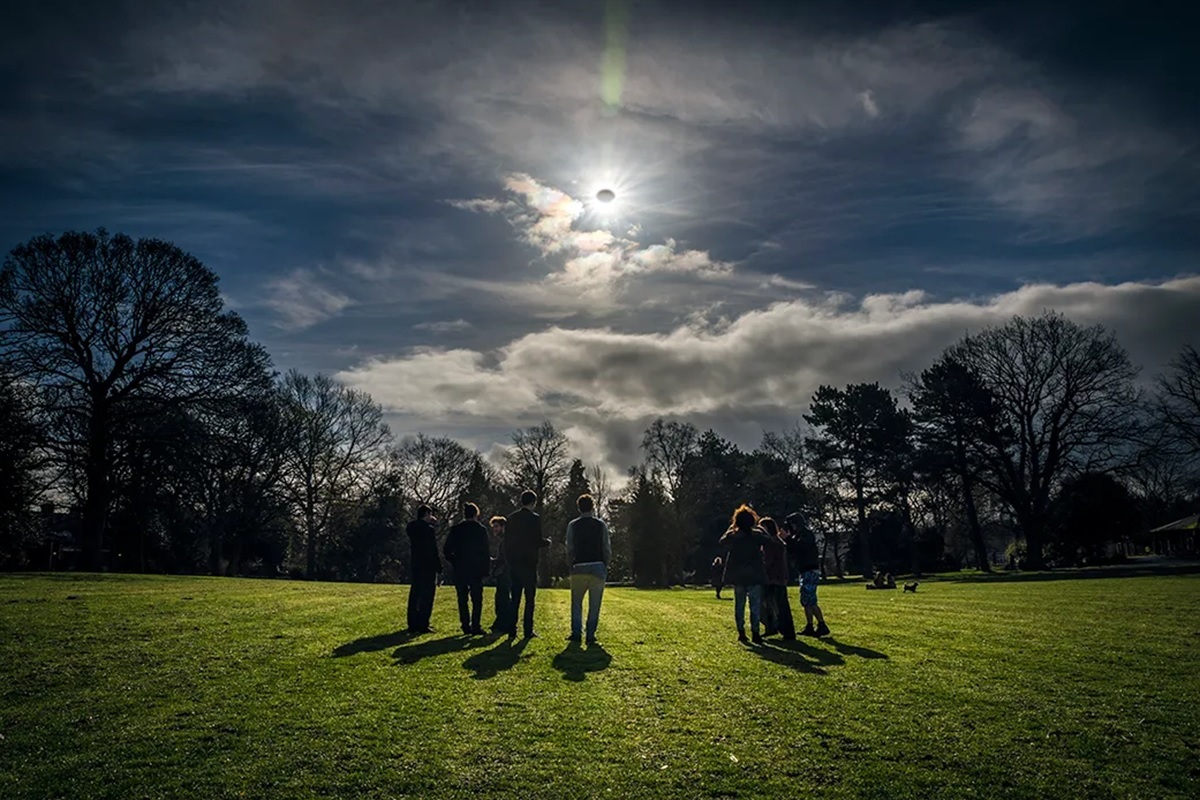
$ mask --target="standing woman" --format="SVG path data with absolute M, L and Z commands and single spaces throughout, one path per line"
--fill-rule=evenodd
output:
M 766 581 L 762 552 L 763 545 L 767 537 L 758 526 L 758 516 L 754 510 L 744 503 L 734 512 L 731 528 L 721 537 L 720 546 L 728 553 L 725 563 L 724 583 L 734 585 L 734 610 L 739 642 L 746 642 L 745 625 L 745 607 L 748 599 L 750 606 L 750 622 L 753 642 L 759 643 L 763 642 L 759 630 L 763 586 Z
M 794 640 L 796 636 L 793 618 L 788 597 L 788 560 L 787 545 L 775 521 L 769 517 L 765 517 L 760 520 L 760 525 L 767 535 L 763 548 L 763 556 L 766 579 L 763 605 L 765 621 L 765 632 L 767 636 L 778 633 L 786 640 Z

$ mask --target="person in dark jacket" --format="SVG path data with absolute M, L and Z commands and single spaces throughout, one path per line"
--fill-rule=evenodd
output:
M 763 601 L 765 635 L 770 636 L 778 633 L 786 640 L 795 640 L 796 634 L 787 592 L 788 584 L 788 558 L 787 545 L 776 522 L 771 517 L 765 517 L 760 520 L 760 527 L 768 534 L 763 546 L 763 555 L 766 578 Z
M 508 617 L 505 632 L 511 637 L 516 636 L 516 628 L 522 595 L 525 601 L 523 623 L 525 639 L 534 638 L 534 615 L 537 584 L 537 566 L 540 549 L 549 545 L 549 540 L 543 537 L 540 517 L 533 509 L 537 502 L 537 494 L 525 489 L 520 498 L 521 508 L 508 516 L 504 539 L 505 555 L 508 563 L 511 589 Z
M 717 599 L 721 599 L 721 592 L 723 588 L 724 576 L 724 562 L 720 555 L 714 558 L 711 567 L 711 582 L 715 589 Z
M 411 583 L 407 611 L 407 625 L 409 632 L 424 633 L 432 632 L 430 624 L 437 579 L 442 567 L 438 552 L 435 524 L 437 520 L 428 505 L 420 505 L 417 510 L 417 518 L 409 522 L 406 528 L 411 548 Z
M 767 535 L 758 526 L 758 514 L 747 505 L 742 505 L 734 512 L 731 528 L 721 537 L 720 544 L 727 552 L 724 582 L 734 586 L 734 612 L 739 641 L 746 642 L 745 625 L 745 606 L 749 599 L 752 638 L 755 643 L 762 643 L 762 638 L 759 629 L 763 586 L 766 582 L 762 550 Z
M 476 504 L 468 502 L 463 505 L 463 519 L 450 529 L 443 547 L 443 555 L 453 568 L 460 622 L 464 634 L 484 634 L 480 623 L 481 617 L 483 593 L 483 581 L 489 572 L 490 560 L 488 530 L 478 521 L 479 509 Z M 468 612 L 468 599 L 471 607 Z
M 566 546 L 568 561 L 571 565 L 570 585 L 571 589 L 571 632 L 567 640 L 579 644 L 583 635 L 582 607 L 584 595 L 588 596 L 588 613 L 586 627 L 586 640 L 589 645 L 597 644 L 596 633 L 607 574 L 607 566 L 611 559 L 611 546 L 608 528 L 605 522 L 594 515 L 594 500 L 588 493 L 578 496 L 577 505 L 580 515 L 568 524 L 566 532 Z
M 504 540 L 507 521 L 504 516 L 496 515 L 489 520 L 490 534 L 490 572 L 495 587 L 494 600 L 495 620 L 491 628 L 494 633 L 507 630 L 508 607 L 511 599 L 511 584 L 504 549 Z
M 824 636 L 830 634 L 817 599 L 817 588 L 820 578 L 820 557 L 814 534 L 803 515 L 798 512 L 790 515 L 786 518 L 784 524 L 795 544 L 796 556 L 800 573 L 800 602 L 805 612 L 807 625 L 800 635 L 813 636 Z M 814 618 L 818 624 L 815 630 L 813 626 Z

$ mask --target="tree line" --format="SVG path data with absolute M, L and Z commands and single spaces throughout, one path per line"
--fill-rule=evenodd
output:
M 966 335 L 918 373 L 903 375 L 899 393 L 873 382 L 819 387 L 792 429 L 770 432 L 748 453 L 720 435 L 679 420 L 656 419 L 643 433 L 640 459 L 619 491 L 605 470 L 571 457 L 567 439 L 550 421 L 514 431 L 503 461 L 494 464 L 450 437 L 389 432 L 379 403 L 323 374 L 277 373 L 238 315 L 224 307 L 214 272 L 171 243 L 99 232 L 37 237 L 11 250 L 0 270 L 0 568 L 108 569 L 377 581 L 406 580 L 408 555 L 402 529 L 417 505 L 428 504 L 445 520 L 469 498 L 490 514 L 506 512 L 524 487 L 536 492 L 546 531 L 564 530 L 579 494 L 590 493 L 613 531 L 612 578 L 652 586 L 704 580 L 732 508 L 743 502 L 776 516 L 801 509 L 820 535 L 825 571 L 842 575 L 993 566 L 1016 560 L 1029 567 L 1096 562 L 1149 527 L 1198 510 L 1200 496 L 1200 354 L 1187 342 L 1149 391 L 1113 333 L 1049 312 Z M 561 535 L 541 563 L 543 585 L 569 573 Z

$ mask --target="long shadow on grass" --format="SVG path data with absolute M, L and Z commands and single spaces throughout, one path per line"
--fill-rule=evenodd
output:
M 836 640 L 832 637 L 826 637 L 825 640 L 833 644 L 837 652 L 846 655 L 850 655 L 868 659 L 888 659 L 887 654 L 867 648 L 851 645 L 847 643 Z
M 397 665 L 406 665 L 415 663 L 425 658 L 431 657 L 478 648 L 488 644 L 492 639 L 479 636 L 456 635 L 426 641 L 397 648 L 392 654 Z
M 552 666 L 563 673 L 563 678 L 575 682 L 580 682 L 585 680 L 587 673 L 602 671 L 610 665 L 612 657 L 600 644 L 591 644 L 585 650 L 577 643 L 571 643 L 553 659 Z
M 815 674 L 826 674 L 826 667 L 844 664 L 844 658 L 840 654 L 816 647 L 803 641 L 793 640 L 765 640 L 760 646 L 748 647 L 749 651 L 768 661 L 792 668 L 798 671 Z
M 522 657 L 522 652 L 527 644 L 528 640 L 522 639 L 507 638 L 488 650 L 472 655 L 463 662 L 463 667 L 473 672 L 472 679 L 486 679 L 494 677 L 500 672 L 514 667 Z
M 333 650 L 334 657 L 342 657 L 349 656 L 364 652 L 374 652 L 402 645 L 419 635 L 402 629 L 395 632 L 360 638 L 351 642 L 339 646 Z

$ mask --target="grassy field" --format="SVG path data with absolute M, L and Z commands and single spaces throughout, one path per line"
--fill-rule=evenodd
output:
M 1066 580 L 925 582 L 917 594 L 864 591 L 858 584 L 822 588 L 832 638 L 752 647 L 736 643 L 730 599 L 716 600 L 709 591 L 613 589 L 605 595 L 600 648 L 571 651 L 564 645 L 569 598 L 564 591 L 539 591 L 537 640 L 458 636 L 452 589 L 439 589 L 432 634 L 411 638 L 402 633 L 406 587 L 135 576 L 0 576 L 0 798 L 311 797 L 795 797 L 799 796 L 944 797 L 1200 797 L 1200 575 Z

